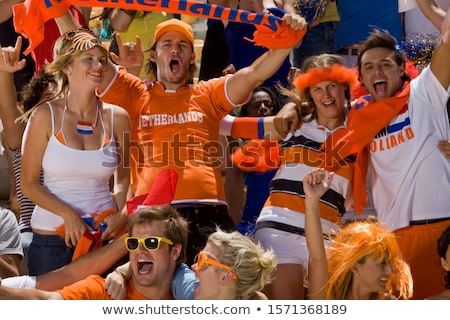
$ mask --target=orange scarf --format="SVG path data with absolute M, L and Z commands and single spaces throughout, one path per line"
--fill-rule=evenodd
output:
M 231 161 L 240 169 L 247 172 L 265 172 L 278 169 L 281 159 L 279 141 L 273 140 L 252 139 L 247 141 L 239 148 L 237 148 L 231 156 Z
M 41 43 L 44 37 L 44 23 L 53 18 L 57 18 L 63 16 L 67 11 L 70 6 L 118 8 L 133 10 L 164 12 L 216 19 L 255 24 L 257 26 L 257 30 L 254 35 L 254 40 L 255 44 L 269 48 L 285 48 L 297 43 L 302 38 L 307 29 L 296 31 L 286 25 L 281 18 L 273 14 L 257 13 L 247 11 L 239 9 L 224 7 L 213 4 L 199 2 L 195 0 L 173 0 L 135 1 L 120 0 L 116 1 L 90 0 L 25 0 L 24 2 L 13 6 L 14 18 L 14 24 L 16 31 L 29 39 L 30 46 L 25 50 L 25 54 L 28 54 Z
M 101 239 L 102 231 L 100 231 L 100 225 L 104 220 L 108 216 L 116 214 L 118 212 L 114 209 L 109 209 L 104 211 L 99 214 L 95 213 L 92 213 L 91 216 L 95 222 L 94 227 L 95 231 L 87 230 L 86 229 L 76 245 L 74 253 L 72 257 L 72 261 L 73 261 L 85 254 L 96 249 L 101 247 L 103 245 L 103 241 Z M 57 234 L 63 239 L 65 239 L 65 232 L 64 223 L 56 229 Z M 124 228 L 117 236 L 116 239 L 127 232 Z
M 350 155 L 356 155 L 356 162 L 354 166 L 353 193 L 354 191 L 354 208 L 357 213 L 361 213 L 367 199 L 365 184 L 368 167 L 368 144 L 375 136 L 379 132 L 390 123 L 390 122 L 402 109 L 408 101 L 410 94 L 410 87 L 409 82 L 405 82 L 403 87 L 392 97 L 386 98 L 376 102 L 371 102 L 371 96 L 360 97 L 355 106 L 349 111 L 347 122 L 347 131 L 343 132 L 340 130 L 330 135 L 322 146 L 325 150 L 325 161 L 324 166 L 327 170 L 331 170 L 336 164 Z

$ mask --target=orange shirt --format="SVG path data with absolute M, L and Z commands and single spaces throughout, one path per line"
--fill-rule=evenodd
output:
M 218 141 L 220 120 L 237 106 L 227 99 L 225 92 L 226 77 L 201 82 L 197 85 L 188 85 L 180 88 L 176 91 L 166 91 L 163 85 L 158 82 L 148 82 L 128 74 L 123 68 L 119 68 L 117 75 L 113 82 L 100 96 L 102 100 L 122 106 L 129 112 L 132 130 L 131 137 L 131 165 L 133 188 L 136 196 L 148 193 L 157 174 L 164 168 L 174 168 L 178 174 L 178 182 L 173 203 L 218 202 L 225 202 L 225 196 L 219 168 L 224 153 Z
M 84 279 L 74 283 L 74 284 L 67 286 L 60 290 L 55 291 L 62 295 L 65 300 L 111 300 L 111 298 L 106 291 L 105 286 L 105 279 L 98 275 L 91 275 Z M 150 300 L 146 297 L 145 297 L 135 290 L 131 280 L 127 280 L 127 295 L 126 300 Z M 172 293 L 168 292 L 170 293 L 162 300 L 174 300 Z

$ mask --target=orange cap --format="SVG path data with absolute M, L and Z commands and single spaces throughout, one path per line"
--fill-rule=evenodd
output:
M 163 34 L 170 31 L 177 31 L 181 33 L 188 39 L 192 46 L 194 45 L 194 37 L 192 27 L 188 24 L 178 19 L 174 18 L 172 18 L 157 25 L 156 28 L 154 35 L 154 39 L 153 43 L 156 43 Z

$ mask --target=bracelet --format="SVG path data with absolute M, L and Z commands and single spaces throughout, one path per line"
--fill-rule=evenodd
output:
M 258 139 L 264 139 L 265 134 L 264 125 L 264 117 L 260 117 L 258 120 L 257 129 L 258 135 Z

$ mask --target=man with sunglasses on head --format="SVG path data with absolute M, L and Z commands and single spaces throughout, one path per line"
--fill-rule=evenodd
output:
M 131 276 L 126 282 L 127 295 L 124 299 L 133 300 L 169 300 L 174 299 L 171 289 L 172 278 L 177 268 L 185 258 L 185 250 L 188 233 L 188 226 L 186 220 L 179 215 L 177 211 L 169 206 L 154 206 L 140 209 L 129 218 L 128 225 L 129 236 L 125 238 L 125 245 L 129 252 Z M 57 291 L 47 291 L 29 288 L 11 288 L 0 285 L 0 299 L 19 299 L 96 300 L 111 300 L 105 285 L 105 279 L 97 275 L 93 275 Z

